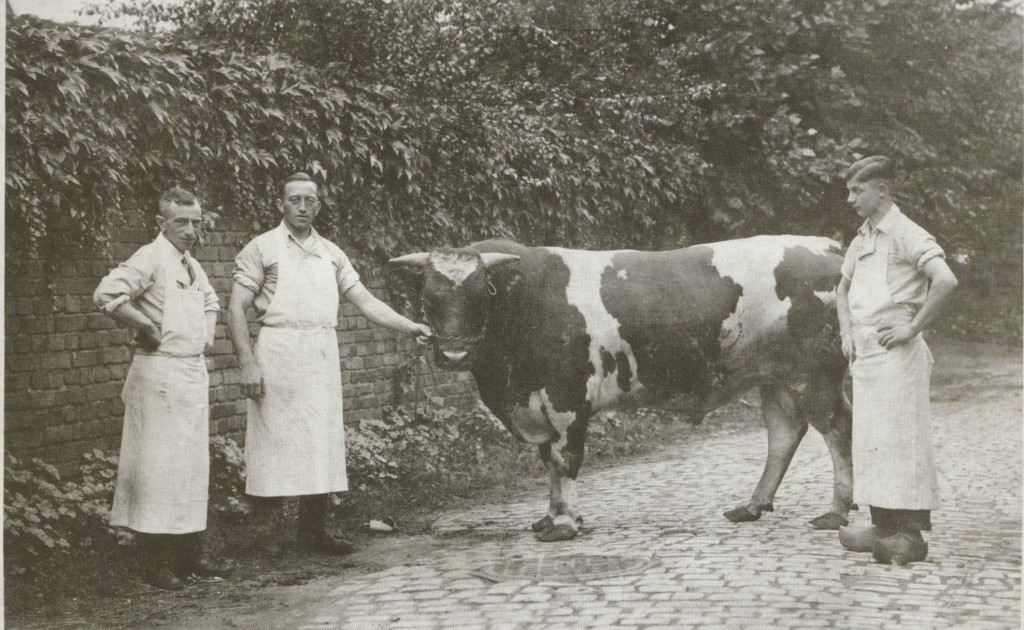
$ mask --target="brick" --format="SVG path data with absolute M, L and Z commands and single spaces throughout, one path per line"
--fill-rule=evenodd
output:
M 81 387 L 75 387 L 66 389 L 56 392 L 55 397 L 55 404 L 59 406 L 81 404 L 87 402 L 87 398 L 86 390 Z
M 53 407 L 56 402 L 56 392 L 47 390 L 48 391 L 36 391 L 30 392 L 31 401 L 34 408 L 46 408 Z
M 97 365 L 99 363 L 101 356 L 99 351 L 93 350 L 85 350 L 83 351 L 77 351 L 71 354 L 71 364 L 75 367 L 85 367 Z
M 13 392 L 28 390 L 31 380 L 31 375 L 23 373 L 22 374 L 8 373 L 5 376 L 5 388 L 9 396 Z
M 12 452 L 17 452 L 29 448 L 43 446 L 43 433 L 40 431 L 28 431 L 15 433 L 5 432 L 5 449 Z
M 30 383 L 30 387 L 37 390 L 54 389 L 60 388 L 63 384 L 63 379 L 59 372 L 53 372 L 46 371 L 42 372 L 37 372 L 31 375 Z
M 53 332 L 55 328 L 55 322 L 56 318 L 52 315 L 42 315 L 23 318 L 19 325 L 22 333 L 33 334 L 49 334 Z
M 218 403 L 210 405 L 210 418 L 222 418 L 234 415 L 236 412 L 236 406 L 232 403 Z
M 16 357 L 9 357 L 6 363 L 6 369 L 17 372 L 34 371 L 42 368 L 43 364 L 43 358 L 39 356 L 20 356 Z
M 104 314 L 100 313 L 91 313 L 86 316 L 88 319 L 88 326 L 90 330 L 103 330 L 110 329 L 115 327 L 115 323 L 111 318 Z
M 106 364 L 126 362 L 131 359 L 131 352 L 127 347 L 121 346 L 114 347 L 102 348 L 102 362 Z

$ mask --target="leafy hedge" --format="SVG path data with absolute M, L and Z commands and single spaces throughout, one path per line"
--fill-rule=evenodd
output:
M 84 455 L 76 478 L 65 481 L 54 467 L 36 458 L 21 460 L 9 453 L 4 453 L 4 570 L 11 575 L 33 573 L 45 561 L 74 552 L 107 548 L 130 541 L 133 537 L 128 530 L 112 527 L 109 523 L 118 463 L 118 454 L 97 449 Z M 244 497 L 244 458 L 241 450 L 233 440 L 219 436 L 210 439 L 210 509 L 218 516 L 244 514 L 249 509 Z
M 896 157 L 910 173 L 900 199 L 951 251 L 1017 260 L 1021 228 L 1021 18 L 1008 3 L 860 0 L 708 0 L 698 3 L 646 0 L 573 3 L 596 29 L 558 29 L 541 0 L 495 3 L 485 0 L 349 0 L 342 9 L 334 0 L 190 0 L 165 8 L 143 0 L 125 0 L 116 12 L 132 14 L 155 31 L 149 36 L 44 24 L 19 17 L 8 32 L 9 246 L 44 244 L 49 232 L 59 241 L 89 233 L 115 209 L 143 205 L 171 181 L 194 182 L 214 209 L 264 226 L 273 220 L 273 185 L 285 172 L 306 167 L 327 183 L 323 230 L 359 254 L 382 255 L 496 235 L 565 245 L 657 247 L 765 232 L 852 233 L 854 221 L 836 173 L 858 155 L 883 151 Z
M 248 218 L 255 229 L 275 221 L 276 184 L 284 175 L 303 168 L 330 182 L 326 192 L 325 230 L 333 234 L 352 210 L 342 203 L 349 188 L 372 191 L 385 185 L 401 192 L 412 185 L 411 152 L 401 142 L 404 122 L 384 88 L 338 81 L 330 67 L 313 71 L 281 55 L 244 56 L 223 47 L 178 44 L 129 33 L 73 26 L 58 26 L 23 16 L 7 27 L 7 119 L 6 170 L 8 262 L 40 255 L 48 260 L 102 240 L 132 212 L 151 212 L 154 198 L 173 183 L 198 189 L 210 210 Z

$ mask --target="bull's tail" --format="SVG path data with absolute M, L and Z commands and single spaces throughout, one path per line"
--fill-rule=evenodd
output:
M 844 407 L 846 411 L 852 413 L 853 405 L 852 376 L 850 367 L 848 367 L 844 372 L 841 385 L 841 393 Z

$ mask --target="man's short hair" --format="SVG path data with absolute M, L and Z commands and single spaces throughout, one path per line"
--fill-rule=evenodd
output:
M 894 172 L 891 160 L 884 156 L 876 155 L 861 159 L 850 166 L 844 174 L 844 178 L 847 183 L 858 182 L 858 183 L 876 180 L 881 180 L 892 183 Z
M 286 190 L 286 185 L 293 182 L 306 181 L 314 183 L 319 193 L 319 187 L 310 175 L 304 172 L 296 172 L 283 181 L 280 187 L 281 198 L 284 198 Z
M 192 193 L 180 187 L 173 187 L 162 194 L 159 200 L 159 210 L 161 214 L 166 214 L 171 205 L 188 206 L 199 204 L 197 197 Z

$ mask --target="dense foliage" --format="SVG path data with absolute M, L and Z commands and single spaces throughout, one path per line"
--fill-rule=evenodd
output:
M 223 47 L 155 41 L 145 36 L 71 26 L 55 26 L 30 18 L 19 18 L 7 32 L 7 119 L 6 170 L 8 262 L 39 254 L 67 256 L 72 248 L 90 245 L 133 212 L 151 212 L 158 193 L 175 183 L 199 190 L 208 208 L 246 217 L 256 228 L 274 221 L 275 183 L 285 175 L 303 168 L 331 181 L 326 193 L 325 229 L 333 234 L 342 221 L 364 222 L 352 204 L 341 204 L 349 187 L 371 193 L 385 184 L 398 191 L 410 184 L 409 153 L 397 139 L 403 137 L 401 117 L 384 88 L 349 84 L 334 78 L 330 69 L 312 70 L 281 55 L 242 56 Z M 366 219 L 367 228 L 387 224 L 387 220 Z
M 118 462 L 118 453 L 95 450 L 85 454 L 74 479 L 62 479 L 56 468 L 37 458 L 23 460 L 4 452 L 4 570 L 11 576 L 52 568 L 54 560 L 74 553 L 107 549 L 132 539 L 130 531 L 109 526 L 109 518 L 114 492 Z M 217 516 L 239 515 L 249 511 L 244 496 L 244 458 L 241 450 L 233 440 L 218 436 L 210 440 L 210 510 Z
M 1000 2 L 960 4 L 927 0 L 758 0 L 753 2 L 640 0 L 565 3 L 413 0 L 187 0 L 178 7 L 128 0 L 119 7 L 159 37 L 49 28 L 21 20 L 8 30 L 8 195 L 17 205 L 8 244 L 65 222 L 100 222 L 109 208 L 140 203 L 170 181 L 194 181 L 214 206 L 262 225 L 272 219 L 271 183 L 287 171 L 307 167 L 328 184 L 323 229 L 359 252 L 381 254 L 502 234 L 528 241 L 578 245 L 657 247 L 761 232 L 853 233 L 838 172 L 858 155 L 881 152 L 895 156 L 908 172 L 900 201 L 953 251 L 979 254 L 992 245 L 1015 259 L 1021 231 L 1021 18 Z M 574 29 L 573 17 L 594 28 Z

